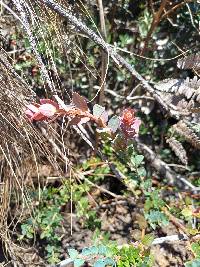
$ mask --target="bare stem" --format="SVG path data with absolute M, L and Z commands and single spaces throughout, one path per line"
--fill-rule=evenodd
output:
M 106 78 L 107 71 L 108 59 L 108 55 L 103 51 L 102 50 L 101 57 L 101 85 L 100 83 L 101 88 L 99 98 L 99 104 L 102 105 L 103 105 L 104 100 L 105 96 Z M 97 0 L 99 8 L 100 23 L 101 27 L 101 33 L 104 40 L 106 41 L 107 34 L 106 33 L 106 27 L 105 23 L 104 12 L 102 0 Z

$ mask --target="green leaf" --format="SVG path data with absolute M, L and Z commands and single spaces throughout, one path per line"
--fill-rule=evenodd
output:
M 68 249 L 68 253 L 70 257 L 70 258 L 74 260 L 78 257 L 79 253 L 76 249 Z
M 137 155 L 132 157 L 131 156 L 131 161 L 133 164 L 133 165 L 137 167 L 138 166 L 141 164 L 144 158 L 144 156 L 142 155 Z
M 143 188 L 145 195 L 149 195 L 149 191 L 148 193 L 149 189 L 151 189 L 152 185 L 152 180 L 150 179 L 149 179 L 145 180 L 145 181 L 141 183 L 141 187 Z
M 99 259 L 94 263 L 94 267 L 105 267 L 106 265 L 103 259 Z
M 145 168 L 143 167 L 141 167 L 137 169 L 137 174 L 141 177 L 145 177 L 147 173 L 146 172 Z
M 43 231 L 40 235 L 40 238 L 43 239 L 46 237 L 47 237 L 47 233 Z
M 82 266 L 85 262 L 83 259 L 75 259 L 74 262 L 74 267 L 78 267 Z
M 197 254 L 199 258 L 200 256 L 200 242 L 195 242 L 194 244 L 193 242 L 191 246 L 193 251 L 196 256 Z
M 115 133 L 117 130 L 120 124 L 120 120 L 118 116 L 114 115 L 116 116 L 114 116 L 109 120 L 108 125 L 108 126 L 112 131 L 113 132 Z
M 195 260 L 188 262 L 185 263 L 185 267 L 199 267 L 200 265 L 200 259 L 195 259 Z
M 93 107 L 93 115 L 98 118 L 100 118 L 104 111 L 105 111 L 105 107 L 100 106 L 102 105 L 95 104 Z
M 146 234 L 142 239 L 142 244 L 146 246 L 150 246 L 154 239 L 155 238 L 153 234 Z
M 82 255 L 87 256 L 91 255 L 92 254 L 90 248 L 83 248 L 82 252 L 81 253 Z
M 93 245 L 90 249 L 91 253 L 94 254 L 98 254 L 99 252 L 98 247 L 94 246 Z
M 146 219 L 150 222 L 149 223 L 154 230 L 155 230 L 157 225 L 162 226 L 168 225 L 169 221 L 165 214 L 162 212 L 156 210 L 152 210 L 147 214 L 145 214 Z
M 100 245 L 98 249 L 99 250 L 99 254 L 102 255 L 106 255 L 108 250 L 108 248 L 106 246 L 102 245 Z
M 192 218 L 192 209 L 189 207 L 187 207 L 183 209 L 181 213 L 182 213 L 185 218 Z
M 105 265 L 114 266 L 115 265 L 115 261 L 113 259 L 109 258 L 105 258 L 104 261 Z

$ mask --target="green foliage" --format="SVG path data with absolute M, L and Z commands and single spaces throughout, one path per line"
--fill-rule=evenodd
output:
M 146 256 L 145 254 L 147 253 L 140 253 L 142 252 L 141 249 L 133 246 L 128 246 L 130 247 L 124 247 L 119 250 L 117 254 L 118 256 L 119 254 L 119 259 L 117 263 L 117 266 L 120 267 L 133 267 L 131 266 L 140 267 L 148 267 L 152 266 L 152 258 L 150 257 L 148 251 Z
M 82 167 L 84 171 L 92 171 L 91 176 L 89 173 L 88 175 L 88 179 L 93 182 L 97 182 L 101 181 L 105 178 L 106 174 L 108 174 L 110 173 L 110 169 L 108 165 L 104 163 L 103 165 L 102 162 L 99 157 L 92 157 L 88 160 L 84 161 L 81 167 Z M 108 145 L 106 148 L 105 146 L 106 154 L 112 154 L 112 151 L 110 147 Z M 84 190 L 85 192 L 87 191 L 85 190 Z
M 32 218 L 25 221 L 21 226 L 22 234 L 18 239 L 25 239 L 23 238 L 33 239 L 35 234 L 39 234 L 41 240 L 44 239 L 49 244 L 45 247 L 47 259 L 50 263 L 54 263 L 59 261 L 60 247 L 60 236 L 56 234 L 56 229 L 61 226 L 63 219 L 60 212 L 61 206 L 69 199 L 69 195 L 68 191 L 66 187 L 62 187 L 59 189 L 51 188 L 47 188 L 42 191 L 41 197 L 42 201 L 40 202 L 39 207 L 35 208 L 35 212 Z M 32 200 L 37 197 L 37 195 L 34 195 Z
M 152 19 L 152 15 L 147 8 L 146 8 L 141 16 L 138 21 L 140 23 L 138 23 L 140 34 L 141 37 L 144 38 L 146 37 L 151 25 Z
M 80 253 L 74 249 L 68 249 L 68 253 L 70 257 L 73 261 L 75 266 L 81 266 L 85 262 L 91 263 L 93 267 L 104 267 L 108 266 L 129 267 L 149 267 L 153 265 L 153 260 L 150 255 L 148 249 L 146 249 L 141 245 L 130 245 L 119 247 L 117 245 L 111 244 L 104 245 L 100 244 L 102 245 L 97 245 L 89 247 L 84 248 Z
M 88 193 L 91 189 L 92 185 L 86 181 L 78 184 L 74 181 L 72 186 L 67 180 L 64 184 L 57 188 L 53 187 L 49 187 L 45 188 L 41 191 L 41 200 L 39 206 L 35 206 L 34 214 L 32 218 L 28 219 L 21 224 L 21 234 L 18 239 L 24 239 L 33 240 L 35 235 L 39 235 L 40 239 L 42 239 L 46 241 L 48 245 L 45 248 L 47 258 L 50 263 L 54 263 L 59 261 L 60 249 L 60 243 L 61 235 L 56 234 L 56 230 L 62 225 L 63 218 L 61 212 L 61 207 L 65 205 L 70 199 L 70 192 L 72 189 L 73 195 L 73 201 L 75 208 L 76 214 L 81 220 L 85 226 L 92 230 L 101 227 L 101 222 L 97 216 L 95 209 L 91 207 L 88 197 Z M 88 175 L 88 180 L 93 182 L 97 182 L 102 180 L 110 171 L 109 167 L 101 162 L 99 158 L 95 157 L 89 160 L 84 162 L 81 167 L 86 171 L 92 170 L 92 175 Z M 38 193 L 33 193 L 31 201 L 33 202 L 37 200 L 38 196 Z M 93 166 L 96 166 L 95 170 L 93 170 Z M 80 261 L 76 261 L 77 266 Z
M 156 229 L 157 226 L 164 226 L 168 224 L 170 222 L 169 221 L 167 217 L 162 210 L 165 206 L 166 204 L 162 199 L 160 196 L 160 190 L 153 190 L 151 180 L 146 180 L 142 185 L 143 190 L 146 198 L 144 206 L 144 211 L 145 217 L 153 229 Z
M 195 259 L 191 261 L 185 263 L 185 267 L 196 267 L 200 266 L 200 242 L 196 242 L 192 243 L 191 247 L 193 252 L 195 256 Z
M 125 35 L 119 35 L 119 46 L 123 47 L 122 48 L 126 47 L 126 46 L 131 44 L 131 42 L 132 44 L 134 40 L 133 37 L 127 34 L 123 34 Z
M 96 246 L 88 247 L 84 248 L 81 253 L 74 249 L 68 249 L 68 253 L 70 257 L 73 261 L 74 262 L 74 266 L 78 267 L 83 265 L 85 261 L 93 262 L 93 266 L 96 267 L 104 267 L 108 265 L 111 266 L 116 266 L 115 262 L 112 258 L 108 257 L 111 255 L 111 251 L 110 248 L 103 245 L 98 245 L 100 246 Z
M 34 236 L 34 231 L 32 223 L 32 219 L 28 219 L 25 224 L 22 224 L 21 226 L 21 230 L 22 234 L 19 239 L 23 239 L 25 237 L 29 238 L 27 239 L 32 239 Z
M 200 265 L 200 259 L 195 259 L 197 260 L 190 261 L 186 263 L 185 262 L 185 267 L 199 267 Z
M 113 133 L 115 133 L 117 130 L 119 126 L 120 122 L 119 117 L 115 115 L 116 116 L 114 116 L 110 119 L 108 123 L 108 127 L 111 128 Z
M 150 225 L 153 229 L 156 229 L 157 226 L 164 226 L 168 224 L 169 222 L 168 218 L 166 216 L 163 212 L 156 210 L 150 210 L 150 212 L 145 214 L 145 216 L 148 221 Z
M 200 258 L 200 242 L 196 242 L 192 243 L 191 247 L 193 252 L 196 256 L 196 257 Z

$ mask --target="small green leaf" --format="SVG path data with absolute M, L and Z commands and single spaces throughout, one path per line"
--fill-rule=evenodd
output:
M 99 250 L 99 254 L 102 255 L 106 255 L 106 254 L 108 250 L 108 248 L 106 246 L 102 245 L 100 245 L 98 249 Z
M 142 162 L 144 158 L 144 156 L 142 155 L 137 155 L 133 157 L 131 157 L 131 161 L 136 167 L 140 165 Z
M 105 111 L 105 107 L 100 106 L 102 105 L 95 104 L 93 107 L 93 115 L 98 118 L 100 118 L 104 111 Z
M 200 259 L 195 259 L 195 260 L 188 262 L 185 263 L 185 267 L 199 267 L 200 265 Z
M 106 265 L 103 259 L 99 259 L 94 263 L 94 267 L 105 267 Z
M 75 259 L 74 262 L 74 267 L 78 267 L 82 266 L 85 262 L 83 259 Z
M 192 209 L 189 207 L 187 207 L 183 209 L 181 213 L 182 213 L 185 218 L 191 218 L 192 216 Z
M 90 249 L 91 253 L 94 254 L 98 254 L 99 252 L 98 247 L 94 246 L 93 245 Z
M 195 242 L 194 244 L 193 242 L 191 246 L 194 253 L 194 254 L 199 256 L 200 258 L 200 242 Z
M 92 254 L 90 248 L 83 248 L 82 252 L 81 253 L 82 255 L 87 256 L 91 255 Z
M 40 238 L 43 239 L 46 237 L 46 233 L 44 232 L 43 231 L 40 235 Z
M 112 131 L 113 132 L 115 133 L 117 130 L 120 124 L 120 120 L 118 116 L 114 115 L 116 116 L 114 116 L 109 120 L 108 125 L 108 126 Z
M 68 253 L 70 257 L 70 258 L 74 260 L 78 257 L 79 253 L 76 249 L 68 249 Z
M 145 177 L 147 173 L 146 172 L 145 168 L 143 167 L 141 167 L 137 169 L 137 174 L 141 177 Z
M 113 266 L 115 265 L 115 261 L 113 259 L 109 258 L 105 258 L 104 261 L 106 267 L 106 265 Z
M 153 234 L 146 234 L 142 239 L 142 244 L 146 246 L 150 246 L 154 239 L 155 238 Z

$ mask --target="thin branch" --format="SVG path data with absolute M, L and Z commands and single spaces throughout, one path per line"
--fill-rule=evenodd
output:
M 186 179 L 182 177 L 180 177 L 179 180 L 181 181 L 189 187 L 190 187 L 192 191 L 200 191 L 200 187 L 197 187 L 192 184 Z
M 187 3 L 191 3 L 196 1 L 192 0 L 183 0 L 185 1 L 181 2 L 174 6 L 169 10 L 165 12 L 166 13 L 162 15 L 161 20 L 162 20 L 167 17 L 177 9 L 182 7 L 183 6 Z
M 153 14 L 153 20 L 152 22 L 146 38 L 144 44 L 144 46 L 141 52 L 141 55 L 145 55 L 144 54 L 148 45 L 150 39 L 154 31 L 158 25 L 161 19 L 162 14 L 168 1 L 169 0 L 162 0 L 161 4 L 158 10 L 158 11 Z
M 105 95 L 106 81 L 105 83 L 107 73 L 108 63 L 108 55 L 103 51 L 102 50 L 101 59 L 101 88 L 99 98 L 99 104 L 102 105 L 103 105 Z M 101 27 L 101 33 L 104 40 L 106 41 L 107 34 L 106 33 L 106 28 L 104 14 L 104 10 L 102 0 L 97 0 L 99 8 L 100 23 Z
M 172 235 L 163 237 L 157 238 L 154 239 L 151 245 L 155 245 L 162 244 L 166 242 L 182 241 L 187 241 L 189 239 L 187 235 L 185 234 L 181 234 L 177 235 Z

